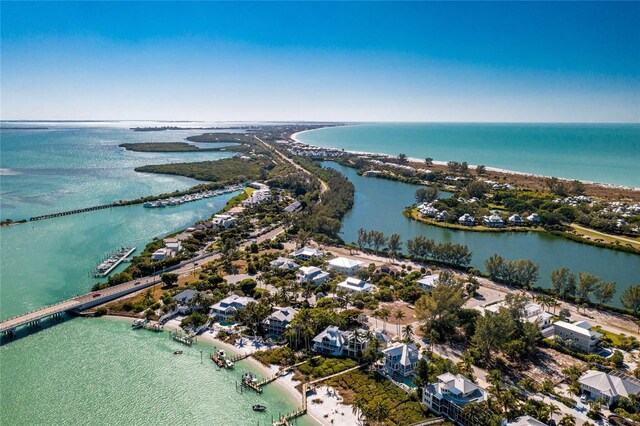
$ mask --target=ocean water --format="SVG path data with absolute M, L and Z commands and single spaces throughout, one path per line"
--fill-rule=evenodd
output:
M 0 347 L 0 425 L 153 425 L 270 425 L 273 417 L 296 409 L 297 403 L 277 384 L 268 385 L 261 396 L 246 390 L 242 395 L 236 392 L 235 387 L 242 374 L 253 369 L 247 361 L 239 361 L 233 371 L 219 370 L 208 357 L 213 347 L 201 342 L 189 348 L 170 339 L 169 332 L 155 333 L 145 330 L 132 330 L 130 320 L 108 319 L 75 319 Z M 251 410 L 253 404 L 265 404 L 269 409 L 261 414 Z M 313 424 L 312 420 L 302 418 L 297 424 Z M 173 355 L 174 350 L 184 350 L 183 355 Z
M 368 124 L 320 129 L 301 133 L 298 137 L 300 141 L 318 146 L 340 148 L 345 150 L 382 153 L 396 155 L 400 153 L 422 159 L 427 157 L 443 161 L 465 161 L 471 164 L 480 164 L 508 170 L 636 187 L 640 187 L 640 124 L 456 124 L 434 123 L 430 124 Z
M 595 274 L 607 281 L 615 281 L 617 285 L 617 294 L 610 303 L 621 308 L 619 297 L 625 287 L 639 283 L 640 271 L 640 256 L 578 243 L 558 237 L 545 235 L 536 232 L 524 233 L 494 233 L 461 231 L 436 227 L 405 218 L 402 213 L 405 207 L 414 203 L 414 193 L 419 186 L 393 181 L 359 176 L 354 169 L 345 167 L 333 162 L 325 162 L 324 165 L 336 169 L 349 178 L 356 188 L 354 208 L 344 216 L 341 236 L 345 242 L 357 242 L 357 232 L 359 228 L 380 230 L 386 234 L 399 233 L 404 241 L 421 235 L 439 242 L 449 242 L 467 245 L 473 253 L 472 266 L 484 271 L 484 261 L 496 252 L 508 260 L 526 258 L 540 264 L 540 279 L 536 285 L 550 287 L 550 275 L 552 270 L 566 266 L 575 273 L 588 272 Z
M 197 183 L 194 179 L 164 175 L 157 175 L 134 172 L 135 167 L 151 164 L 213 160 L 229 156 L 233 153 L 215 152 L 193 152 L 177 153 L 133 152 L 117 146 L 122 143 L 161 142 L 181 142 L 188 136 L 204 133 L 196 131 L 134 132 L 125 127 L 83 126 L 68 124 L 49 124 L 49 130 L 0 130 L 0 137 L 0 218 L 17 220 L 38 215 L 81 208 L 189 188 Z

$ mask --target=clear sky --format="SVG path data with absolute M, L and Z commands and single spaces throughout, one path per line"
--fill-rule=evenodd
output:
M 74 119 L 253 120 L 584 122 L 640 122 L 640 2 L 615 3 L 611 2 L 392 3 L 374 2 L 253 3 L 93 2 L 68 3 L 1 2 L 1 119 Z

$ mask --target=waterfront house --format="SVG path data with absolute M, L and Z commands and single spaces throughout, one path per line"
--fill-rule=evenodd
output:
M 342 349 L 345 342 L 345 338 L 337 326 L 329 326 L 313 339 L 313 350 L 319 354 L 335 356 L 342 356 Z
M 211 306 L 209 312 L 209 316 L 214 318 L 217 321 L 224 322 L 228 322 L 232 321 L 237 311 L 244 310 L 249 303 L 256 302 L 256 300 L 250 297 L 232 295 Z
M 363 262 L 358 260 L 342 257 L 336 257 L 328 262 L 329 268 L 336 271 L 350 276 L 356 274 L 358 270 L 362 268 L 366 264 Z
M 309 260 L 315 257 L 319 257 L 323 256 L 323 251 L 308 246 L 304 247 L 294 251 L 293 254 L 294 257 L 301 260 Z
M 488 227 L 493 228 L 500 228 L 504 227 L 504 220 L 499 216 L 495 214 L 491 214 L 493 215 L 485 216 L 483 218 L 483 224 Z
M 610 373 L 593 370 L 587 370 L 580 378 L 578 382 L 584 395 L 591 399 L 603 398 L 607 406 L 612 404 L 618 402 L 621 397 L 629 398 L 631 395 L 640 396 L 640 381 L 636 378 L 614 370 Z
M 554 328 L 554 335 L 558 338 L 562 339 L 563 343 L 570 344 L 571 348 L 587 353 L 591 353 L 599 349 L 600 338 L 602 334 L 591 330 L 592 326 L 586 321 L 579 321 L 574 323 L 570 323 L 563 321 L 558 321 L 553 324 Z
M 524 219 L 518 214 L 514 214 L 508 218 L 509 224 L 512 226 L 522 226 L 526 225 L 526 223 Z
M 358 278 L 348 277 L 346 280 L 338 284 L 337 289 L 346 291 L 351 294 L 355 294 L 365 292 L 371 292 L 374 287 L 374 285 L 367 282 Z
M 222 228 L 226 228 L 224 229 L 231 227 L 236 222 L 236 218 L 229 214 L 217 214 L 213 217 L 212 221 L 216 226 Z
M 276 307 L 271 315 L 263 322 L 268 335 L 278 337 L 282 336 L 298 311 L 294 308 L 290 307 L 286 307 L 282 308 Z
M 320 354 L 334 356 L 345 356 L 355 358 L 361 356 L 368 346 L 370 342 L 367 330 L 361 329 L 350 331 L 342 331 L 336 326 L 329 326 L 313 339 L 313 350 Z
M 179 254 L 178 253 L 181 249 L 182 248 L 181 243 L 178 239 L 174 238 L 167 238 L 162 241 L 164 242 L 163 243 L 164 247 L 172 251 L 174 256 L 175 255 Z
M 330 274 L 324 271 L 317 267 L 311 266 L 307 267 L 300 267 L 298 275 L 298 280 L 302 283 L 311 283 L 315 286 L 319 285 L 329 280 Z
M 420 280 L 416 281 L 416 284 L 422 288 L 424 290 L 430 290 L 434 288 L 438 285 L 439 274 L 434 274 L 432 275 L 424 275 Z
M 251 193 L 249 197 L 242 201 L 242 205 L 256 205 L 265 202 L 271 201 L 272 197 L 271 192 L 268 186 L 264 185 L 263 186 L 255 190 Z
M 169 249 L 163 247 L 153 252 L 151 256 L 151 260 L 155 261 L 162 260 L 172 257 L 173 253 L 173 251 Z
M 417 365 L 420 358 L 419 351 L 414 343 L 395 343 L 382 351 L 384 363 L 384 370 L 391 376 L 397 374 L 405 377 L 409 377 Z
M 533 225 L 540 223 L 540 218 L 538 214 L 534 213 L 526 217 L 526 219 L 529 223 Z
M 300 267 L 299 266 L 296 262 L 291 259 L 284 257 L 278 257 L 278 258 L 270 262 L 270 266 L 271 266 L 278 269 L 287 270 L 296 270 Z
M 418 211 L 425 217 L 435 218 L 439 212 L 439 210 L 435 208 L 429 203 L 424 203 L 418 206 Z
M 475 218 L 466 212 L 465 214 L 460 217 L 458 221 L 460 225 L 467 226 L 474 226 L 475 224 Z
M 445 373 L 437 376 L 437 382 L 429 384 L 423 388 L 423 393 L 422 402 L 437 414 L 442 415 L 459 425 L 465 426 L 473 424 L 473 419 L 468 418 L 463 415 L 463 408 L 466 404 L 486 401 L 488 392 L 465 377 L 458 374 Z
M 448 221 L 449 217 L 449 214 L 445 209 L 437 214 L 436 219 L 439 222 L 444 222 Z
M 187 289 L 174 296 L 174 298 L 178 304 L 178 309 L 181 314 L 186 314 L 190 312 L 192 308 L 191 304 L 195 296 L 199 294 L 202 300 L 202 304 L 206 304 L 206 299 L 210 299 L 212 296 L 208 294 L 198 292 L 197 290 Z
M 540 329 L 544 330 L 552 326 L 552 315 L 544 311 L 541 306 L 528 300 L 524 306 L 523 315 L 523 319 L 528 322 L 537 324 Z M 498 313 L 501 308 L 506 307 L 505 300 L 485 307 L 484 311 L 490 314 Z

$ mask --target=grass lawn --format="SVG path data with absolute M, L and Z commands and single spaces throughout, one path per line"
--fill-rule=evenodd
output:
M 624 236 L 620 236 L 602 233 L 581 226 L 576 224 L 570 224 L 571 228 L 575 231 L 577 235 L 596 241 L 599 240 L 605 243 L 613 244 L 618 243 L 622 245 L 630 245 L 633 247 L 640 249 L 640 239 L 632 237 Z

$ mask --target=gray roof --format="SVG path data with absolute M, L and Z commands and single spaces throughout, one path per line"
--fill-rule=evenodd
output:
M 181 302 L 186 303 L 190 302 L 193 298 L 198 292 L 196 290 L 188 289 L 174 296 L 175 299 Z
M 594 370 L 588 370 L 579 378 L 579 383 L 590 387 L 597 390 L 601 393 L 613 397 L 618 397 L 622 396 L 627 397 L 632 394 L 636 395 L 640 394 L 640 381 L 639 381 L 632 377 L 626 377 L 622 374 L 614 375 Z

